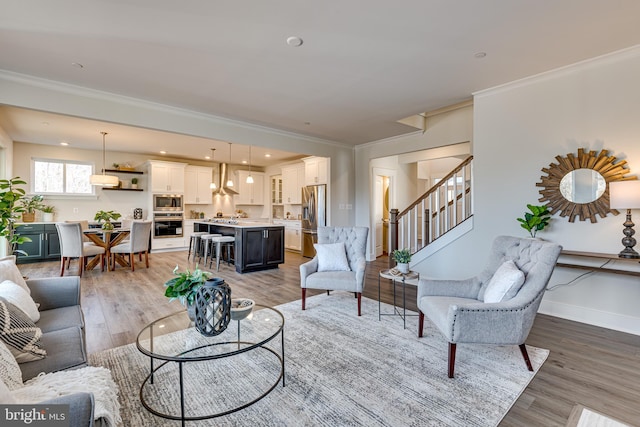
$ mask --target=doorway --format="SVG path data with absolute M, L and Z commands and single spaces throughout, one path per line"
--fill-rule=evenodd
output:
M 374 168 L 373 172 L 372 205 L 373 216 L 371 229 L 375 231 L 371 235 L 372 241 L 372 248 L 375 250 L 373 254 L 375 258 L 388 254 L 389 248 L 389 230 L 390 208 L 393 198 L 393 181 L 394 171 L 380 168 Z

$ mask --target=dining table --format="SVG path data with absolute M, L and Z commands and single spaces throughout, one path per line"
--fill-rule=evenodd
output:
M 109 230 L 98 229 L 91 229 L 83 230 L 83 234 L 93 243 L 105 249 L 105 256 L 107 264 L 107 268 L 111 271 L 111 263 L 109 262 L 111 255 L 111 248 L 122 242 L 130 233 L 130 228 L 116 228 Z M 87 263 L 86 270 L 90 270 L 100 263 L 100 257 L 94 257 L 91 261 Z M 128 267 L 129 265 L 125 258 L 121 256 L 117 256 L 115 260 L 117 262 L 124 267 Z

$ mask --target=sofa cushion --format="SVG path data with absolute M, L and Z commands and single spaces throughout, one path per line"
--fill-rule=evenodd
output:
M 40 339 L 43 333 L 28 316 L 28 315 L 5 299 L 0 296 L 0 338 L 7 346 L 16 359 L 18 363 L 27 362 L 44 358 L 47 352 L 40 345 Z
M 344 242 L 337 242 L 339 243 L 323 244 L 314 244 L 318 259 L 318 272 L 329 271 L 351 271 L 347 258 Z
M 81 308 L 78 304 L 74 306 L 70 306 L 47 310 L 40 312 L 40 320 L 35 324 L 41 329 L 43 333 L 64 329 L 71 327 L 76 327 L 84 328 L 84 320 Z
M 30 294 L 30 290 L 15 263 L 16 258 L 14 255 L 0 258 L 0 281 L 10 280 L 22 287 Z
M 508 300 L 514 297 L 518 292 L 522 286 L 525 280 L 524 273 L 518 269 L 514 262 L 512 260 L 508 260 L 501 265 L 495 272 L 490 281 L 484 293 L 484 303 L 495 303 Z
M 22 387 L 23 383 L 21 370 L 17 362 L 6 345 L 0 341 L 0 382 L 6 385 L 9 390 L 13 390 Z
M 84 336 L 82 331 L 78 326 L 44 333 L 41 340 L 42 346 L 47 352 L 47 357 L 43 359 L 31 362 L 23 363 L 19 365 L 22 372 L 22 376 L 25 381 L 36 376 L 42 372 L 52 372 L 72 368 L 82 367 L 87 365 L 87 358 L 84 346 Z
M 0 283 L 0 297 L 2 297 L 13 304 L 26 313 L 33 322 L 37 322 L 40 318 L 40 314 L 36 305 L 29 293 L 24 288 L 10 280 L 5 280 Z

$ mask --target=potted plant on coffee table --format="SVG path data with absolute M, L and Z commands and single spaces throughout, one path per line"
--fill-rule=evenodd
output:
M 393 251 L 392 255 L 397 264 L 396 267 L 398 271 L 405 274 L 409 272 L 409 263 L 411 259 L 411 253 L 409 249 L 397 249 Z
M 165 295 L 172 301 L 178 299 L 186 308 L 192 321 L 195 319 L 195 306 L 194 306 L 197 290 L 211 277 L 211 273 L 199 269 L 197 263 L 195 268 L 192 272 L 188 269 L 180 272 L 177 264 L 173 271 L 174 277 L 164 283 L 165 288 Z
M 104 230 L 113 230 L 114 226 L 111 222 L 117 220 L 121 217 L 121 214 L 113 211 L 106 211 L 100 210 L 95 214 L 94 220 L 99 221 L 99 222 L 104 221 L 102 228 Z

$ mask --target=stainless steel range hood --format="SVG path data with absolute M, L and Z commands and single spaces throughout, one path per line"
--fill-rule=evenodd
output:
M 240 194 L 232 188 L 226 186 L 228 179 L 228 164 L 224 163 L 219 163 L 219 185 L 216 190 L 212 191 L 214 195 L 235 195 Z

